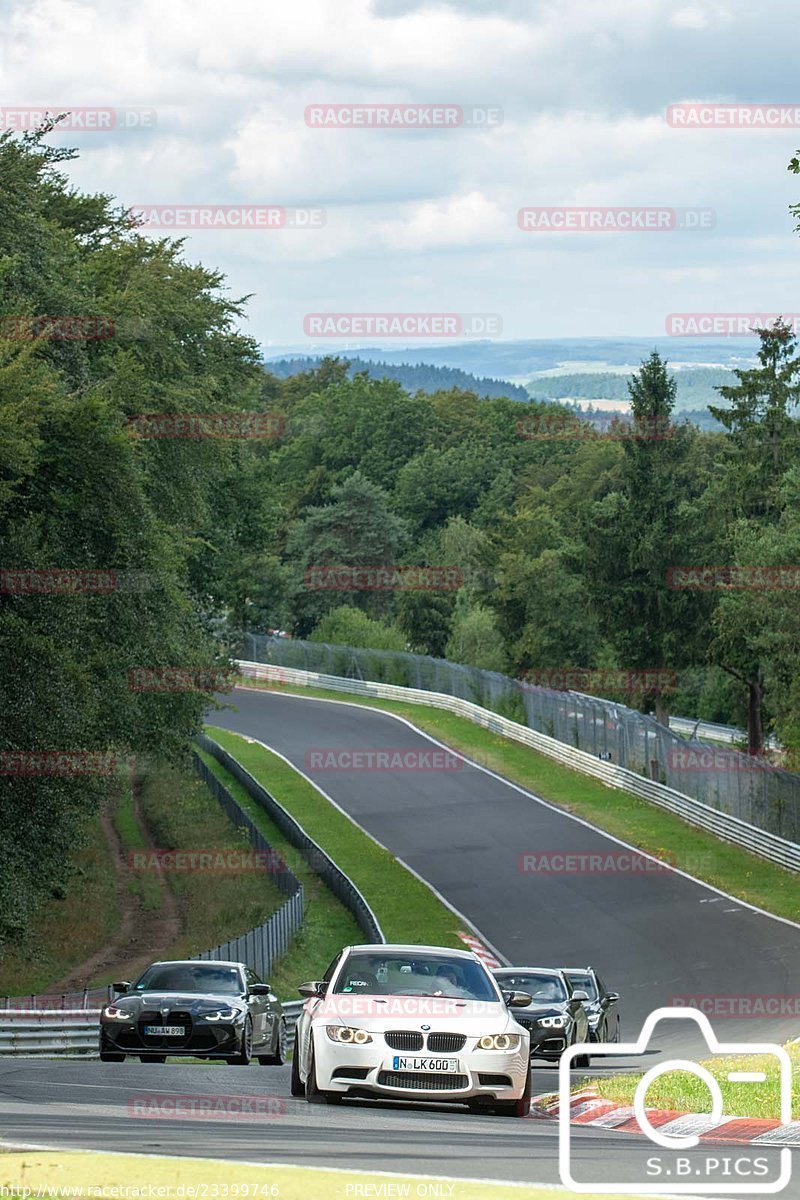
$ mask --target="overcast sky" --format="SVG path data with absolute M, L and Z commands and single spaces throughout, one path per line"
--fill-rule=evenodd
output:
M 308 229 L 208 229 L 190 233 L 185 254 L 226 272 L 232 294 L 253 293 L 248 328 L 265 346 L 319 342 L 303 334 L 306 313 L 434 312 L 499 314 L 504 338 L 663 334 L 666 313 L 691 311 L 800 311 L 797 283 L 800 246 L 787 205 L 800 199 L 800 178 L 786 173 L 787 162 L 800 145 L 800 104 L 796 0 L 692 0 L 685 4 L 663 0 L 460 0 L 438 4 L 400 0 L 95 0 L 0 0 L 2 106 L 102 106 L 155 110 L 155 123 L 144 129 L 58 134 L 54 140 L 79 146 L 81 157 L 66 167 L 78 187 L 111 192 L 127 205 L 272 205 L 325 209 L 325 226 Z M 516 213 L 524 206 L 647 206 L 715 209 L 715 227 L 691 232 L 521 232 Z M 307 106 L 377 103 L 426 104 L 488 109 L 487 124 L 430 129 L 316 128 L 306 123 Z M 798 104 L 798 125 L 776 129 L 679 129 L 666 123 L 666 106 L 687 101 Z

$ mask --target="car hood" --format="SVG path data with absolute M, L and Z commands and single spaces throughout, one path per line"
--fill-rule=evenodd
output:
M 469 1036 L 478 1036 L 489 1033 L 507 1031 L 514 1026 L 513 1016 L 502 1002 L 467 1001 L 442 997 L 367 996 L 335 995 L 319 1001 L 311 1007 L 310 1012 L 313 1021 L 325 1024 L 353 1025 L 379 1032 L 390 1030 L 437 1031 L 457 1032 Z
M 188 993 L 168 993 L 153 991 L 121 996 L 114 1002 L 115 1006 L 131 1009 L 152 1009 L 167 1010 L 180 1009 L 195 1012 L 217 1008 L 246 1008 L 246 1003 L 242 998 L 228 995 Z

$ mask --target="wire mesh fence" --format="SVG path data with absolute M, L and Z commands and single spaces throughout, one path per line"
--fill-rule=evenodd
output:
M 678 736 L 652 717 L 617 702 L 572 691 L 538 687 L 500 673 L 410 653 L 358 648 L 248 634 L 243 636 L 243 659 L 366 681 L 380 682 L 454 696 L 488 709 L 557 740 L 617 764 L 794 843 L 800 841 L 800 776 L 780 768 L 765 758 L 757 758 L 728 747 L 720 748 Z

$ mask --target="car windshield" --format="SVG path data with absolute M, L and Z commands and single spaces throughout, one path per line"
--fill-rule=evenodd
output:
M 569 972 L 568 976 L 574 990 L 584 991 L 588 995 L 590 999 L 597 999 L 598 994 L 596 985 L 592 975 L 585 972 Z
M 519 972 L 510 974 L 503 974 L 496 977 L 500 986 L 503 991 L 517 990 L 529 993 L 533 998 L 535 1002 L 562 1002 L 568 999 L 567 990 L 563 981 L 560 976 L 546 972 Z
M 476 961 L 443 955 L 354 953 L 349 955 L 336 981 L 333 991 L 338 994 L 441 996 L 488 1002 L 499 1002 L 499 998 L 485 969 Z
M 236 995 L 242 993 L 241 977 L 238 968 L 229 966 L 191 964 L 162 964 L 149 967 L 136 982 L 131 990 L 135 992 L 153 991 L 186 993 Z

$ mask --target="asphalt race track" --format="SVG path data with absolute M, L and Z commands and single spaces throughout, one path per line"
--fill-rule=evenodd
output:
M 354 1101 L 332 1108 L 289 1097 L 289 1068 L 139 1064 L 131 1059 L 122 1064 L 25 1061 L 0 1061 L 0 1123 L 5 1141 L 29 1144 L 123 1151 L 133 1153 L 202 1157 L 457 1177 L 559 1183 L 557 1133 L 554 1123 L 467 1114 L 462 1110 Z M 591 1183 L 648 1181 L 646 1162 L 658 1149 L 645 1138 L 621 1133 L 576 1129 L 575 1134 L 575 1177 Z M 151 1112 L 160 1104 L 167 1113 L 178 1097 L 216 1096 L 233 1109 L 243 1095 L 278 1096 L 280 1111 L 264 1119 L 175 1120 L 167 1116 L 136 1117 L 137 1104 Z M 734 1158 L 753 1154 L 756 1148 L 708 1145 L 699 1152 L 685 1151 L 699 1172 L 707 1156 Z M 776 1150 L 759 1146 L 758 1155 L 769 1160 L 770 1179 L 777 1175 Z M 797 1200 L 800 1190 L 794 1181 L 782 1195 Z M 544 1072 L 555 1082 L 556 1071 Z
M 357 821 L 435 887 L 511 962 L 597 966 L 622 997 L 623 1034 L 632 1040 L 648 1012 L 678 996 L 797 996 L 800 992 L 800 931 L 671 871 L 531 875 L 518 870 L 518 857 L 526 852 L 592 854 L 621 851 L 621 844 L 537 801 L 535 797 L 472 765 L 449 771 L 357 772 L 309 770 L 306 751 L 317 749 L 431 749 L 430 741 L 405 723 L 372 709 L 260 691 L 236 690 L 234 707 L 211 715 L 212 722 L 264 741 L 301 769 Z M 337 1107 L 313 1106 L 289 1096 L 288 1068 L 90 1063 L 14 1059 L 0 1061 L 0 1131 L 7 1142 L 337 1167 L 455 1177 L 559 1183 L 557 1125 L 548 1121 L 511 1119 L 400 1103 L 348 1101 Z M 599 1129 L 574 1129 L 574 1175 L 587 1183 L 654 1183 L 646 1161 L 662 1153 L 664 1172 L 669 1155 L 643 1137 Z M 168 1114 L 177 1097 L 212 1096 L 234 1110 L 239 1096 L 277 1096 L 272 1116 L 253 1119 L 172 1119 Z M 716 1020 L 719 1039 L 781 1042 L 800 1035 L 796 1020 Z M 758 1155 L 770 1161 L 769 1179 L 778 1173 L 774 1148 L 706 1144 L 699 1150 L 682 1152 L 698 1185 L 711 1181 L 704 1160 Z M 700 1052 L 684 1021 L 660 1026 L 648 1067 L 662 1054 Z M 535 1093 L 557 1089 L 557 1070 L 542 1066 L 535 1071 Z M 800 1198 L 796 1179 L 781 1195 Z M 608 1068 L 622 1070 L 631 1061 L 618 1057 Z M 668 1194 L 670 1180 L 665 1174 L 658 1179 Z
M 234 708 L 211 715 L 210 722 L 256 738 L 278 750 L 382 843 L 429 882 L 511 962 L 520 965 L 594 965 L 622 998 L 623 1037 L 633 1039 L 648 1013 L 678 997 L 800 997 L 800 927 L 762 914 L 673 870 L 530 874 L 518 869 L 521 854 L 619 855 L 622 845 L 488 772 L 464 763 L 462 770 L 372 771 L 313 770 L 307 764 L 307 751 L 333 749 L 431 750 L 431 741 L 402 720 L 367 707 L 237 688 Z M 785 1041 L 800 1035 L 800 1021 L 795 1017 L 724 1019 L 715 1022 L 720 1040 Z M 690 1049 L 683 1022 L 666 1027 L 659 1043 L 672 1051 Z

